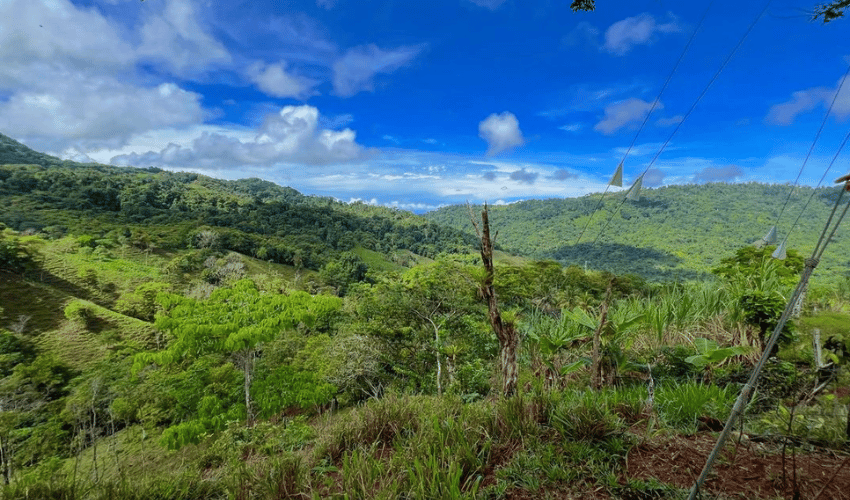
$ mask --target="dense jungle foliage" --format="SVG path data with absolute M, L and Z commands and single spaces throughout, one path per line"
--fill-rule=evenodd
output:
M 303 196 L 295 190 L 257 179 L 223 181 L 196 174 L 62 162 L 31 150 L 4 136 L 0 136 L 0 211 L 7 226 L 19 230 L 44 230 L 55 237 L 70 233 L 104 234 L 112 231 L 141 248 L 179 249 L 203 244 L 200 234 L 206 229 L 216 228 L 216 246 L 271 261 L 316 270 L 355 246 L 389 254 L 402 249 L 431 258 L 442 252 L 464 252 L 474 249 L 475 239 L 461 232 L 436 225 L 410 213 L 362 204 L 345 204 L 329 199 Z M 41 164 L 4 164 L 38 160 Z
M 600 207 L 600 194 L 564 199 L 533 200 L 491 207 L 491 219 L 499 231 L 498 243 L 506 251 L 538 259 L 553 259 L 565 265 L 573 264 L 618 273 L 635 273 L 656 281 L 672 281 L 704 278 L 722 259 L 741 247 L 761 239 L 773 225 L 777 225 L 780 241 L 788 236 L 787 245 L 806 255 L 810 254 L 833 207 L 840 188 L 779 185 L 714 183 L 698 185 L 679 185 L 643 190 L 640 202 L 624 201 L 624 193 L 607 193 Z M 838 234 L 826 252 L 823 267 L 816 272 L 817 279 L 832 281 L 850 271 L 850 238 L 845 234 Z M 427 219 L 472 234 L 467 207 L 449 206 L 423 215 Z

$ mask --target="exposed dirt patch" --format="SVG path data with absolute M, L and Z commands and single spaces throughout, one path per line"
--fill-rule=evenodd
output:
M 813 499 L 820 493 L 820 499 L 850 499 L 850 461 L 846 455 L 824 450 L 811 452 L 797 452 L 794 458 L 789 448 L 783 459 L 780 445 L 761 443 L 741 443 L 740 445 L 730 444 L 715 463 L 714 470 L 702 489 L 712 497 L 729 498 L 800 498 Z M 672 436 L 658 439 L 634 447 L 628 455 L 624 479 L 654 479 L 667 484 L 686 489 L 691 488 L 702 469 L 716 441 L 716 434 L 701 434 L 693 436 Z

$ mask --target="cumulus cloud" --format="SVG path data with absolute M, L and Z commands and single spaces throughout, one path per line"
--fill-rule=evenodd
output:
M 555 171 L 554 171 L 550 177 L 552 179 L 561 181 L 569 179 L 578 178 L 578 174 L 565 169 L 560 169 Z
M 199 123 L 210 116 L 203 109 L 200 94 L 183 90 L 171 82 L 141 83 L 133 78 L 136 64 L 147 57 L 141 45 L 131 43 L 129 34 L 116 28 L 116 24 L 93 9 L 80 8 L 67 0 L 9 0 L 0 2 L 0 80 L 0 129 L 38 149 L 58 153 L 75 147 L 80 152 L 94 148 L 118 148 L 135 134 L 162 127 L 180 127 Z M 164 7 L 163 16 L 174 15 L 172 27 L 188 33 L 193 27 L 191 10 L 180 1 L 173 0 Z M 153 26 L 152 21 L 159 15 L 153 15 L 145 26 Z M 202 55 L 194 59 L 204 63 Z M 167 43 L 162 50 L 173 48 Z M 140 31 L 138 39 L 145 38 Z
M 349 97 L 364 91 L 374 91 L 375 84 L 374 80 L 377 74 L 389 74 L 411 62 L 422 50 L 423 46 L 410 46 L 387 50 L 381 49 L 373 44 L 351 48 L 333 64 L 333 85 L 336 94 L 342 97 Z
M 667 174 L 656 168 L 652 168 L 647 170 L 643 177 L 642 185 L 649 187 L 656 187 L 662 185 L 663 181 Z
M 485 172 L 482 176 L 485 180 L 492 181 L 494 181 L 497 177 L 495 172 L 491 171 L 487 172 Z
M 477 6 L 486 8 L 491 10 L 495 10 L 501 6 L 507 0 L 468 0 Z
M 738 165 L 729 165 L 722 167 L 706 167 L 694 174 L 693 181 L 698 183 L 711 182 L 723 182 L 732 181 L 744 175 L 744 171 Z
M 529 184 L 533 184 L 539 176 L 539 173 L 526 171 L 525 167 L 521 169 L 510 173 L 509 178 L 512 180 L 522 183 Z
M 0 2 L 0 85 L 8 88 L 40 84 L 45 86 L 45 81 L 62 74 L 84 70 L 103 74 L 130 67 L 135 60 L 135 49 L 121 38 L 119 34 L 107 20 L 95 11 L 79 9 L 66 0 L 56 0 L 47 8 L 43 3 L 31 0 L 8 0 Z
M 842 84 L 840 79 L 834 88 L 821 87 L 815 87 L 793 93 L 791 99 L 785 102 L 771 107 L 765 120 L 767 123 L 785 126 L 793 123 L 797 115 L 811 111 L 821 105 L 828 106 L 832 101 L 838 88 Z M 832 109 L 832 113 L 841 118 L 845 118 L 850 115 L 850 82 L 845 81 Z
M 165 83 L 152 88 L 137 87 L 110 80 L 88 79 L 84 77 L 68 75 L 65 80 L 57 81 L 49 90 L 36 89 L 14 93 L 6 102 L 0 102 L 0 130 L 14 131 L 16 135 L 38 147 L 52 151 L 62 150 L 71 145 L 88 148 L 121 146 L 136 132 L 165 126 L 186 125 L 202 121 L 206 115 L 201 105 L 201 95 L 181 89 L 173 83 Z
M 644 13 L 637 16 L 627 18 L 611 25 L 605 32 L 603 49 L 615 55 L 622 56 L 628 53 L 635 45 L 648 44 L 652 43 L 657 33 L 671 33 L 681 31 L 680 26 L 673 20 L 667 23 L 658 23 L 651 14 Z
M 479 136 L 488 143 L 487 155 L 491 156 L 510 149 L 525 143 L 517 118 L 511 113 L 506 111 L 500 114 L 492 114 L 479 123 Z
M 257 86 L 262 91 L 268 95 L 280 98 L 292 97 L 290 98 L 302 99 L 314 95 L 312 88 L 317 82 L 313 80 L 291 74 L 286 71 L 287 65 L 284 60 L 278 63 L 267 65 L 260 62 L 255 63 L 249 67 L 247 71 L 249 77 Z
M 160 151 L 117 156 L 111 160 L 120 165 L 148 165 L 168 167 L 215 169 L 243 166 L 270 166 L 281 163 L 318 164 L 340 163 L 362 158 L 364 149 L 355 142 L 356 134 L 351 128 L 338 131 L 319 128 L 319 112 L 315 107 L 304 105 L 300 106 L 286 106 L 277 113 L 268 115 L 256 131 L 253 140 L 244 140 L 220 133 L 204 132 L 187 147 L 171 144 Z
M 232 58 L 224 46 L 203 29 L 199 21 L 193 5 L 189 0 L 167 0 L 162 14 L 152 14 L 144 23 L 141 29 L 142 42 L 138 49 L 139 57 L 162 63 L 177 75 L 184 75 L 191 71 L 205 68 L 212 64 L 229 62 Z
M 603 119 L 594 126 L 594 130 L 609 135 L 626 126 L 634 122 L 639 122 L 643 120 L 649 112 L 652 107 L 652 103 L 636 98 L 631 98 L 626 100 L 617 102 L 610 105 L 605 108 L 605 115 Z M 660 102 L 656 105 L 656 109 L 662 109 L 664 105 Z

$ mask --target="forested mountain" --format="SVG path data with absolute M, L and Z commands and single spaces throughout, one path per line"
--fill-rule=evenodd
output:
M 466 252 L 473 249 L 474 238 L 458 230 L 443 227 L 407 212 L 359 204 L 348 205 L 328 198 L 307 197 L 290 188 L 257 179 L 226 181 L 189 173 L 176 173 L 155 169 L 142 169 L 80 164 L 67 165 L 51 163 L 47 165 L 0 165 L 0 221 L 17 230 L 41 230 L 55 237 L 66 233 L 100 235 L 116 230 L 136 246 L 176 249 L 193 246 L 201 232 L 215 228 L 220 247 L 274 262 L 317 269 L 336 257 L 339 253 L 359 246 L 387 254 L 404 249 L 430 258 L 441 252 Z M 29 150 L 22 150 L 21 157 L 33 160 L 44 159 Z
M 49 155 L 35 151 L 23 144 L 11 138 L 0 133 L 0 165 L 5 164 L 26 164 L 49 165 L 80 165 L 74 162 L 65 161 Z
M 442 253 L 475 251 L 475 237 L 466 206 L 445 207 L 421 217 L 406 212 L 361 204 L 346 204 L 327 198 L 305 196 L 293 189 L 258 179 L 224 181 L 197 174 L 74 163 L 40 153 L 0 134 L 0 168 L 0 221 L 17 230 L 42 230 L 57 237 L 69 233 L 103 234 L 119 230 L 136 245 L 170 249 L 191 247 L 202 231 L 215 228 L 221 247 L 280 263 L 318 269 L 338 257 L 340 253 L 358 246 L 389 255 L 404 249 L 430 258 Z M 785 237 L 797 217 L 802 214 L 788 239 L 788 246 L 808 255 L 818 238 L 838 192 L 836 187 L 812 188 L 783 185 L 717 184 L 673 186 L 644 190 L 641 201 L 625 201 L 622 193 L 608 194 L 600 205 L 600 194 L 570 199 L 533 200 L 491 208 L 491 221 L 499 233 L 497 245 L 509 252 L 537 259 L 553 259 L 564 264 L 621 273 L 635 273 L 654 280 L 664 281 L 702 278 L 727 254 L 762 237 L 783 213 L 778 228 L 780 239 Z M 850 269 L 850 240 L 839 230 L 815 275 L 830 282 L 838 279 Z
M 539 259 L 554 259 L 560 262 L 620 273 L 635 273 L 654 279 L 668 280 L 694 278 L 703 275 L 736 249 L 762 238 L 776 221 L 786 200 L 791 195 L 778 226 L 780 240 L 790 233 L 787 246 L 809 256 L 826 222 L 839 191 L 837 187 L 812 188 L 783 185 L 713 183 L 702 185 L 683 185 L 644 190 L 641 201 L 625 201 L 622 193 L 606 195 L 600 209 L 596 211 L 601 194 L 568 199 L 531 200 L 508 205 L 490 207 L 492 224 L 499 232 L 497 243 L 504 250 Z M 829 280 L 846 273 L 850 267 L 850 241 L 844 228 L 839 228 L 815 275 Z M 472 233 L 468 209 L 462 206 L 449 206 L 424 215 L 429 220 Z M 802 213 L 792 232 L 792 223 Z

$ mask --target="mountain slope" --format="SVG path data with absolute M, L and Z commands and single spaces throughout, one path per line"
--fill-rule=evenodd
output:
M 189 173 L 177 173 L 160 170 L 77 164 L 70 166 L 51 165 L 0 165 L 0 222 L 18 230 L 36 230 L 59 236 L 69 233 L 100 236 L 115 230 L 141 247 L 179 249 L 197 245 L 199 235 L 205 231 L 214 231 L 222 248 L 280 263 L 317 269 L 343 252 L 360 246 L 388 255 L 399 250 L 407 250 L 430 258 L 441 252 L 465 252 L 473 250 L 474 238 L 454 229 L 439 226 L 411 213 L 360 204 L 347 205 L 328 198 L 307 197 L 293 189 L 257 179 L 227 181 Z
M 64 163 L 69 164 L 74 162 L 64 162 L 60 159 L 43 153 L 38 152 L 15 140 L 7 136 L 0 133 L 0 164 L 22 164 L 45 165 L 59 165 Z
M 606 195 L 600 211 L 593 213 L 601 198 L 598 194 L 572 199 L 533 200 L 502 206 L 490 206 L 492 227 L 499 232 L 497 243 L 506 250 L 541 259 L 554 259 L 560 262 L 620 273 L 632 272 L 656 279 L 698 278 L 738 248 L 760 239 L 775 222 L 792 188 L 786 185 L 749 184 L 716 184 L 672 186 L 644 191 L 639 202 L 624 201 L 623 193 Z M 778 227 L 779 237 L 784 238 L 807 202 L 812 200 L 788 239 L 788 246 L 808 256 L 814 246 L 834 204 L 839 187 L 820 188 L 799 187 L 794 189 Z M 840 227 L 815 274 L 833 280 L 850 269 L 850 239 Z M 472 233 L 468 210 L 462 206 L 449 206 L 424 215 L 427 219 Z

